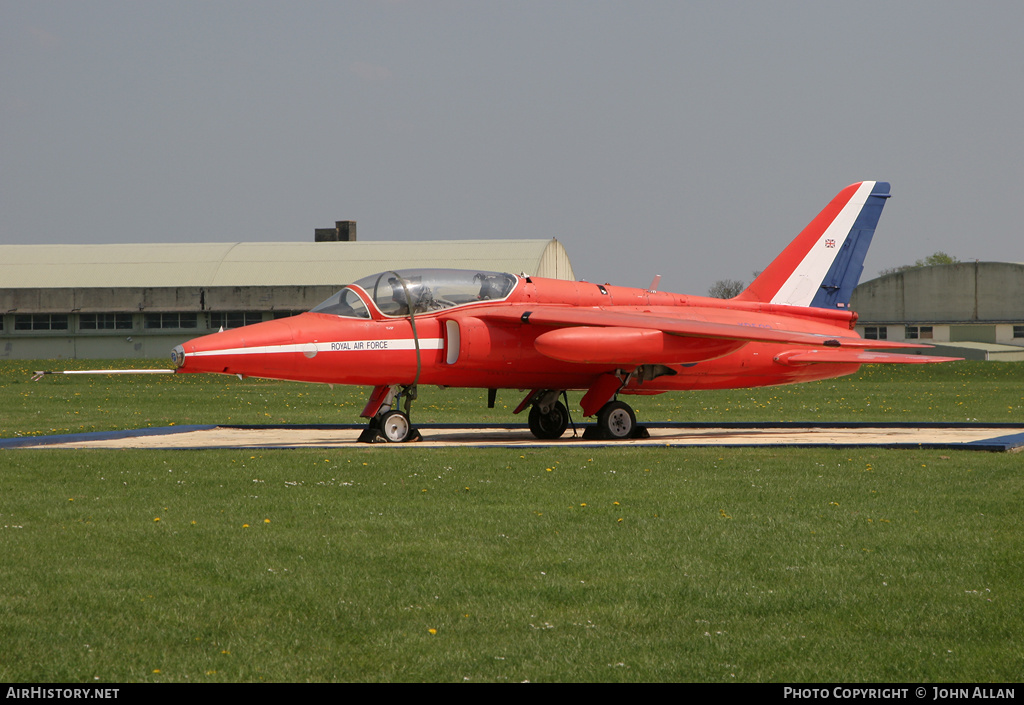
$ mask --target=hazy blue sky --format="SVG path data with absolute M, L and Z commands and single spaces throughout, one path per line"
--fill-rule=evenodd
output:
M 716 278 L 746 279 L 766 265 L 842 186 L 864 179 L 891 181 L 892 189 L 864 275 L 944 250 L 964 260 L 1024 261 L 1024 236 L 1019 225 L 1024 177 L 1024 2 L 679 2 L 367 0 L 360 2 L 144 2 L 0 0 L 0 244 L 312 240 L 313 230 L 339 219 L 357 219 L 360 240 L 556 237 L 566 245 L 579 279 L 643 286 L 662 273 L 662 289 L 702 295 Z

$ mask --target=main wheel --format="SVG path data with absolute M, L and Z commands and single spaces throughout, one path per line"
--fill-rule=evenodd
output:
M 620 439 L 629 438 L 634 432 L 636 425 L 635 414 L 629 405 L 620 401 L 613 401 L 606 404 L 599 410 L 597 422 L 599 430 L 605 438 Z
M 388 442 L 396 443 L 405 441 L 409 439 L 412 429 L 411 422 L 406 414 L 397 410 L 392 410 L 381 416 L 379 420 L 379 428 L 380 432 Z
M 547 414 L 542 413 L 538 405 L 532 406 L 529 415 L 529 426 L 531 431 L 536 438 L 544 440 L 556 439 L 562 436 L 568 426 L 569 419 L 566 407 L 560 402 L 556 402 L 551 408 Z

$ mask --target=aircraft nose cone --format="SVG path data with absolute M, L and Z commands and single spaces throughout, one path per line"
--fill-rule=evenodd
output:
M 176 368 L 180 368 L 184 366 L 185 362 L 185 354 L 183 345 L 179 345 L 174 347 L 171 353 L 171 359 Z
M 263 322 L 211 334 L 185 342 L 172 350 L 172 358 L 180 372 L 197 372 L 235 374 L 247 376 L 280 377 L 291 370 L 295 364 L 294 327 L 286 318 Z

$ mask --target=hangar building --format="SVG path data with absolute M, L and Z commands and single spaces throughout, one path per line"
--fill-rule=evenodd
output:
M 853 293 L 849 307 L 859 314 L 857 329 L 864 338 L 922 342 L 936 346 L 935 350 L 921 352 L 983 360 L 1024 361 L 1024 263 L 962 262 L 912 269 L 887 275 L 860 284 Z
M 508 272 L 571 280 L 575 277 L 565 249 L 556 239 L 408 241 L 361 242 L 351 241 L 322 241 L 318 230 L 316 242 L 220 243 L 194 244 L 0 245 L 0 359 L 167 358 L 172 347 L 198 335 L 309 310 L 346 284 L 381 271 L 418 267 L 473 269 Z

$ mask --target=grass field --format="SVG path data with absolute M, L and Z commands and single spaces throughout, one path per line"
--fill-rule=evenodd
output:
M 262 424 L 271 423 L 355 423 L 367 397 L 367 389 L 311 385 L 224 376 L 50 376 L 39 382 L 29 381 L 34 369 L 126 368 L 126 361 L 0 361 L 0 437 L 6 437 L 204 423 Z M 868 421 L 1019 422 L 1024 420 L 1024 366 L 1017 363 L 961 363 L 939 365 L 865 366 L 859 374 L 840 379 L 770 388 L 628 397 L 640 421 Z M 484 391 L 423 387 L 413 410 L 414 422 L 490 421 L 525 423 L 525 415 L 511 416 L 523 395 L 514 391 L 500 391 L 496 408 L 487 410 Z M 154 367 L 153 361 L 139 361 L 133 366 Z
M 374 446 L 351 450 L 239 451 L 0 451 L 0 680 L 11 682 L 258 681 L 776 681 L 1016 682 L 1024 665 L 1021 455 L 951 451 L 666 449 L 428 450 Z M 31 384 L 27 375 L 55 363 L 4 362 L 0 364 L 0 437 L 194 423 L 355 423 L 366 392 L 236 378 L 51 378 Z M 845 420 L 1018 422 L 1024 420 L 1024 365 L 960 362 L 952 365 L 869 369 L 851 378 L 791 387 L 636 398 L 637 415 L 642 420 Z M 508 414 L 519 399 L 505 392 L 491 411 L 478 392 L 422 390 L 414 421 L 521 420 Z

